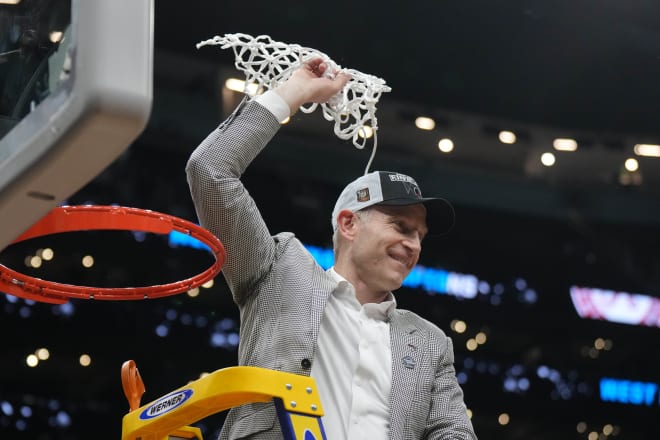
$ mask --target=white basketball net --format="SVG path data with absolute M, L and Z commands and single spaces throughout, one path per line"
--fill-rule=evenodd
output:
M 258 84 L 260 90 L 272 89 L 289 78 L 292 72 L 305 62 L 313 58 L 321 57 L 328 66 L 326 75 L 333 77 L 341 70 L 352 76 L 342 91 L 325 103 L 321 104 L 323 117 L 329 121 L 334 121 L 334 132 L 342 140 L 352 139 L 353 145 L 360 149 L 364 148 L 368 135 L 368 130 L 373 130 L 374 147 L 365 171 L 367 173 L 375 154 L 377 142 L 377 130 L 376 105 L 382 93 L 392 91 L 383 79 L 351 69 L 343 69 L 322 52 L 295 44 L 290 44 L 274 41 L 267 35 L 253 37 L 246 34 L 227 34 L 197 43 L 196 48 L 208 45 L 220 45 L 222 49 L 232 48 L 235 55 L 235 67 L 246 75 L 245 93 L 251 96 L 257 93 L 248 91 L 248 86 L 252 83 Z M 316 109 L 318 104 L 313 103 L 308 106 L 303 106 L 299 109 L 305 113 L 311 113 Z

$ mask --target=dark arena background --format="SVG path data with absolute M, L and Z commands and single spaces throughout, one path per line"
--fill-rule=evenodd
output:
M 197 222 L 183 169 L 190 153 L 239 101 L 241 94 L 226 87 L 226 79 L 244 77 L 233 68 L 234 54 L 217 46 L 195 49 L 196 42 L 227 33 L 266 34 L 276 40 L 319 49 L 343 66 L 381 77 L 393 88 L 378 102 L 378 149 L 372 169 L 395 170 L 415 176 L 426 194 L 442 194 L 456 205 L 457 225 L 448 237 L 426 240 L 419 268 L 396 294 L 398 304 L 436 323 L 454 340 L 456 370 L 476 432 L 480 439 L 517 440 L 646 440 L 659 438 L 660 388 L 660 130 L 660 3 L 649 1 L 558 0 L 375 2 L 182 2 L 156 0 L 154 22 L 153 106 L 146 129 L 117 159 L 62 204 L 122 205 L 166 213 Z M 237 364 L 238 314 L 222 276 L 212 282 L 191 292 L 160 299 L 129 301 L 72 300 L 64 305 L 51 305 L 0 294 L 0 438 L 33 440 L 118 439 L 128 406 L 120 382 L 121 363 L 134 359 L 146 384 L 143 405 L 211 371 Z M 361 150 L 337 138 L 318 112 L 294 115 L 243 177 L 272 231 L 293 230 L 324 265 L 331 264 L 330 213 L 342 186 L 363 172 L 372 144 Z M 60 234 L 11 245 L 0 254 L 1 264 L 35 277 L 70 284 L 112 287 L 145 286 L 176 281 L 203 271 L 213 258 L 182 236 L 107 231 Z M 25 31 L 47 36 L 55 30 L 51 14 L 70 12 L 72 1 L 0 1 L 0 110 L 5 134 L 16 115 L 13 108 L 35 69 L 34 58 L 18 52 Z M 197 422 L 207 439 L 215 438 L 224 418 L 222 413 Z

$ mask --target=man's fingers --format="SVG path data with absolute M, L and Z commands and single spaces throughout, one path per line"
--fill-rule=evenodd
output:
M 329 66 L 324 62 L 320 62 L 319 64 L 310 66 L 311 68 L 312 73 L 318 77 L 322 77 Z
M 306 62 L 306 65 L 308 69 L 316 75 L 319 76 L 324 72 L 327 67 L 327 66 L 326 62 L 325 64 L 322 58 L 318 57 L 319 58 L 314 58 Z
M 340 81 L 345 85 L 352 79 L 352 76 L 348 73 L 341 71 L 343 72 L 339 72 L 336 78 L 336 79 Z

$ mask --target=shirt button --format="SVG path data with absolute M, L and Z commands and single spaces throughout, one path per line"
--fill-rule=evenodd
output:
M 307 369 L 309 369 L 311 366 L 311 362 L 309 359 L 305 358 L 301 361 L 301 364 L 302 368 Z

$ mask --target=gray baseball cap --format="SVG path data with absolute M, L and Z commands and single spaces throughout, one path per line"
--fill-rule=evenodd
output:
M 426 224 L 429 230 L 429 236 L 446 234 L 453 227 L 455 219 L 454 208 L 448 201 L 442 198 L 428 197 L 423 197 L 420 188 L 414 179 L 407 175 L 396 172 L 384 171 L 374 171 L 358 178 L 347 185 L 340 195 L 333 210 L 331 219 L 333 230 L 337 228 L 337 218 L 340 211 L 344 209 L 348 209 L 354 212 L 376 205 L 395 205 L 402 206 L 423 203 L 427 210 Z

